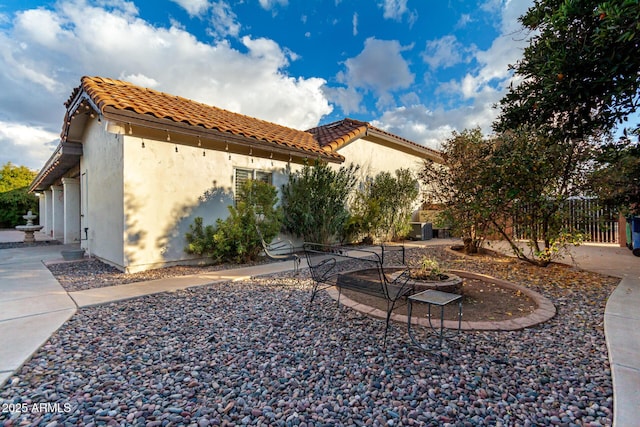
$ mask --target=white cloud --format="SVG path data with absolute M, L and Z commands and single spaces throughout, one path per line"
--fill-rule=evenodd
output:
M 259 3 L 262 8 L 266 10 L 270 10 L 274 8 L 276 5 L 287 6 L 288 4 L 288 0 L 259 0 Z
M 344 114 L 348 115 L 352 113 L 359 113 L 364 111 L 361 104 L 363 96 L 353 88 L 335 88 L 324 86 L 322 89 L 326 97 L 333 103 L 339 106 Z
M 456 29 L 458 29 L 466 27 L 469 23 L 473 22 L 473 17 L 469 14 L 462 14 L 459 19 L 455 26 Z
M 410 71 L 407 61 L 402 57 L 401 52 L 412 47 L 402 47 L 398 41 L 394 40 L 387 41 L 369 38 L 365 42 L 365 46 L 362 52 L 355 57 L 347 59 L 345 63 L 346 71 L 339 74 L 338 79 L 350 87 L 368 89 L 382 95 L 394 90 L 408 88 L 414 81 L 414 75 Z
M 485 134 L 491 134 L 491 124 L 495 116 L 495 111 L 491 108 L 487 98 L 481 98 L 473 105 L 451 110 L 440 108 L 432 110 L 421 104 L 417 104 L 406 107 L 400 107 L 386 111 L 381 117 L 370 122 L 375 126 L 379 127 L 387 131 L 401 136 L 419 144 L 435 149 L 439 149 L 444 141 L 449 138 L 454 130 L 460 131 L 473 128 L 480 127 Z
M 376 120 L 372 124 L 421 144 L 435 148 L 451 135 L 452 130 L 461 131 L 479 126 L 485 134 L 490 134 L 492 124 L 499 112 L 493 107 L 505 93 L 513 77 L 507 66 L 520 58 L 527 41 L 517 20 L 530 6 L 530 2 L 519 2 L 504 0 L 490 0 L 483 4 L 483 10 L 490 11 L 498 16 L 497 25 L 501 33 L 487 50 L 479 50 L 473 45 L 463 47 L 457 39 L 447 36 L 428 45 L 422 58 L 433 68 L 451 66 L 458 62 L 470 60 L 476 66 L 459 79 L 453 79 L 440 85 L 439 92 L 446 93 L 453 104 L 430 108 L 420 102 L 416 102 L 407 107 L 392 108 L 385 112 Z M 466 58 L 456 53 L 447 55 L 447 49 L 466 52 L 471 56 Z M 455 100 L 464 100 L 461 107 Z M 416 97 L 403 99 L 415 101 Z
M 190 16 L 198 16 L 202 15 L 206 12 L 209 7 L 209 0 L 170 0 L 176 3 L 182 7 L 188 12 Z
M 16 33 L 26 36 L 25 41 L 39 44 L 46 47 L 52 47 L 56 45 L 60 36 L 65 32 L 62 29 L 62 22 L 56 14 L 50 11 L 42 9 L 29 10 L 17 15 L 15 25 Z
M 229 5 L 229 4 L 224 1 L 219 1 L 211 5 L 211 22 L 213 26 L 213 31 L 218 37 L 223 38 L 229 36 L 238 37 L 241 27 L 241 26 L 237 21 L 237 17 Z
M 414 24 L 417 19 L 417 14 L 413 11 L 409 11 L 407 7 L 407 0 L 384 0 L 379 5 L 383 10 L 383 18 L 400 22 L 405 14 L 407 15 L 407 20 L 410 26 Z
M 385 112 L 379 119 L 371 121 L 371 124 L 384 130 L 403 137 L 422 145 L 435 149 L 439 149 L 441 142 L 448 137 L 453 129 L 447 119 L 443 120 L 444 114 L 436 114 L 423 105 L 414 105 L 407 107 L 401 107 Z
M 472 70 L 458 81 L 447 84 L 448 88 L 456 88 L 457 92 L 465 99 L 471 99 L 481 95 L 491 94 L 493 99 L 492 103 L 497 102 L 512 81 L 512 73 L 509 69 L 509 64 L 513 64 L 521 57 L 524 47 L 528 44 L 526 35 L 517 21 L 517 17 L 526 12 L 527 6 L 521 2 L 507 1 L 499 12 L 501 16 L 500 25 L 502 32 L 487 50 L 475 50 L 475 60 L 478 65 L 476 69 Z M 495 6 L 495 1 L 487 4 Z
M 31 126 L 19 123 L 6 122 L 0 121 L 0 144 L 3 148 L 0 155 L 0 164 L 5 164 L 10 161 L 16 165 L 26 166 L 32 169 L 40 169 L 49 157 L 51 151 L 57 144 L 59 140 L 59 133 L 50 132 L 38 126 Z M 18 156 L 14 155 L 17 151 L 21 154 Z
M 295 128 L 306 129 L 317 125 L 321 117 L 332 111 L 322 89 L 325 80 L 317 78 L 294 78 L 287 75 L 286 66 L 297 57 L 270 39 L 245 37 L 241 39 L 247 52 L 232 48 L 228 42 L 204 43 L 177 26 L 157 27 L 139 18 L 136 10 L 127 3 L 118 8 L 106 9 L 89 5 L 84 0 L 61 0 L 51 10 L 35 13 L 28 11 L 19 13 L 12 24 L 0 28 L 0 104 L 12 107 L 0 109 L 0 120 L 10 123 L 36 122 L 43 130 L 58 135 L 64 113 L 63 104 L 84 75 L 125 79 L 138 84 Z M 18 143 L 6 143 L 3 148 L 18 149 Z M 39 150 L 46 148 L 47 135 L 43 143 L 34 145 Z M 13 152 L 14 158 L 23 155 Z M 48 158 L 49 152 L 40 158 Z
M 439 39 L 426 42 L 426 49 L 421 55 L 423 59 L 432 69 L 447 68 L 462 62 L 468 62 L 468 59 L 462 54 L 467 54 L 477 49 L 474 45 L 466 47 L 461 44 L 454 35 L 448 35 Z
M 383 18 L 388 19 L 397 20 L 397 21 L 401 20 L 403 14 L 407 12 L 407 0 L 384 0 L 381 6 L 383 10 Z
M 353 33 L 354 36 L 357 36 L 358 32 L 358 14 L 356 11 L 353 15 L 352 19 Z
M 130 82 L 136 85 L 148 88 L 155 88 L 159 85 L 158 81 L 152 78 L 139 73 L 135 74 L 125 75 L 120 76 L 120 79 L 126 81 Z

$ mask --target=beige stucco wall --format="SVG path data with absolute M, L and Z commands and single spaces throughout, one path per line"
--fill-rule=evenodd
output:
M 403 168 L 411 170 L 417 179 L 419 170 L 423 167 L 423 158 L 413 154 L 392 147 L 386 144 L 380 143 L 368 138 L 362 138 L 352 142 L 337 150 L 341 154 L 346 158 L 345 164 L 353 163 L 360 166 L 359 174 L 359 178 L 362 179 L 369 177 L 373 178 L 381 172 L 387 172 L 394 174 L 396 170 Z M 413 209 L 417 210 L 421 203 L 421 196 L 419 195 L 414 204 Z M 341 165 L 333 165 L 337 168 Z
M 123 264 L 123 145 L 121 136 L 107 133 L 103 124 L 94 119 L 87 125 L 83 138 L 83 155 L 80 160 L 81 226 L 81 247 L 91 254 L 119 266 Z
M 187 255 L 184 251 L 186 233 L 196 217 L 203 217 L 205 224 L 214 224 L 216 219 L 228 217 L 228 206 L 233 204 L 234 169 L 238 168 L 271 171 L 273 175 L 273 184 L 278 188 L 289 179 L 286 170 L 287 163 L 211 150 L 205 150 L 197 147 L 144 139 L 144 148 L 141 138 L 125 135 L 124 140 L 124 259 L 123 267 L 130 272 L 163 266 L 186 260 L 197 261 L 195 257 Z
M 273 172 L 273 183 L 279 191 L 288 180 L 290 171 L 298 170 L 302 166 L 281 161 L 201 148 L 182 144 L 179 135 L 171 135 L 171 141 L 153 139 L 150 135 L 131 135 L 116 126 L 106 128 L 104 123 L 93 121 L 86 128 L 80 168 L 81 180 L 82 247 L 94 255 L 128 272 L 133 272 L 186 262 L 199 262 L 199 258 L 185 254 L 185 235 L 196 217 L 203 217 L 205 224 L 214 224 L 216 219 L 228 217 L 228 206 L 233 204 L 234 172 L 236 168 Z M 420 157 L 395 149 L 377 141 L 360 139 L 338 150 L 349 162 L 361 165 L 361 177 L 373 176 L 382 171 L 393 172 L 400 168 L 410 168 L 416 173 L 423 163 Z M 89 230 L 85 238 L 84 227 Z
M 381 172 L 388 172 L 392 173 L 401 168 L 409 168 L 415 173 L 422 167 L 422 159 L 416 156 L 366 138 L 361 138 L 346 145 L 336 151 L 346 158 L 345 164 L 352 163 L 360 165 L 360 170 L 362 175 L 372 177 Z

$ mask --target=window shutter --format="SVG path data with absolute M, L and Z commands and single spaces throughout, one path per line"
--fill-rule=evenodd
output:
M 236 169 L 235 180 L 235 194 L 234 194 L 236 202 L 239 200 L 240 189 L 241 189 L 245 182 L 252 178 L 252 171 L 243 169 Z
M 234 199 L 236 203 L 240 200 L 239 196 L 241 188 L 247 180 L 253 179 L 267 183 L 271 185 L 272 183 L 272 172 L 256 171 L 249 169 L 235 169 L 235 190 Z

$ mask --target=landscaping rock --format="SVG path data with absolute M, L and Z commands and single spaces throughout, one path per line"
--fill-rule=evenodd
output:
M 519 265 L 449 259 L 457 268 L 482 272 L 531 287 L 562 307 L 555 318 L 537 327 L 508 332 L 465 332 L 447 347 L 445 360 L 410 346 L 405 324 L 394 324 L 390 330 L 386 349 L 380 347 L 385 322 L 348 309 L 336 312 L 335 301 L 321 292 L 308 311 L 311 283 L 303 271 L 300 278 L 285 274 L 195 288 L 81 309 L 49 339 L 1 390 L 0 402 L 60 403 L 56 413 L 0 412 L 0 421 L 8 425 L 126 425 L 134 423 L 148 425 L 423 425 L 612 425 L 612 386 L 603 331 L 603 314 L 606 301 L 617 280 L 554 265 L 549 270 Z M 94 281 L 90 271 L 85 271 L 85 281 Z M 416 328 L 417 333 L 426 339 L 427 330 Z

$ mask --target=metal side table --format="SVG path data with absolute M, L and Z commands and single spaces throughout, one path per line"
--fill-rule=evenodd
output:
M 458 302 L 458 333 L 461 329 L 462 313 L 462 295 L 455 294 L 434 290 L 427 290 L 408 297 L 408 333 L 411 340 L 415 345 L 424 350 L 433 350 L 434 346 L 430 346 L 418 342 L 413 335 L 411 329 L 412 303 L 417 302 L 428 304 L 428 312 L 427 316 L 430 328 L 437 334 L 438 340 L 438 345 L 437 349 L 442 349 L 443 338 L 445 337 L 444 328 L 444 307 L 448 304 Z M 431 305 L 440 306 L 440 325 L 439 330 L 433 325 L 431 313 Z

